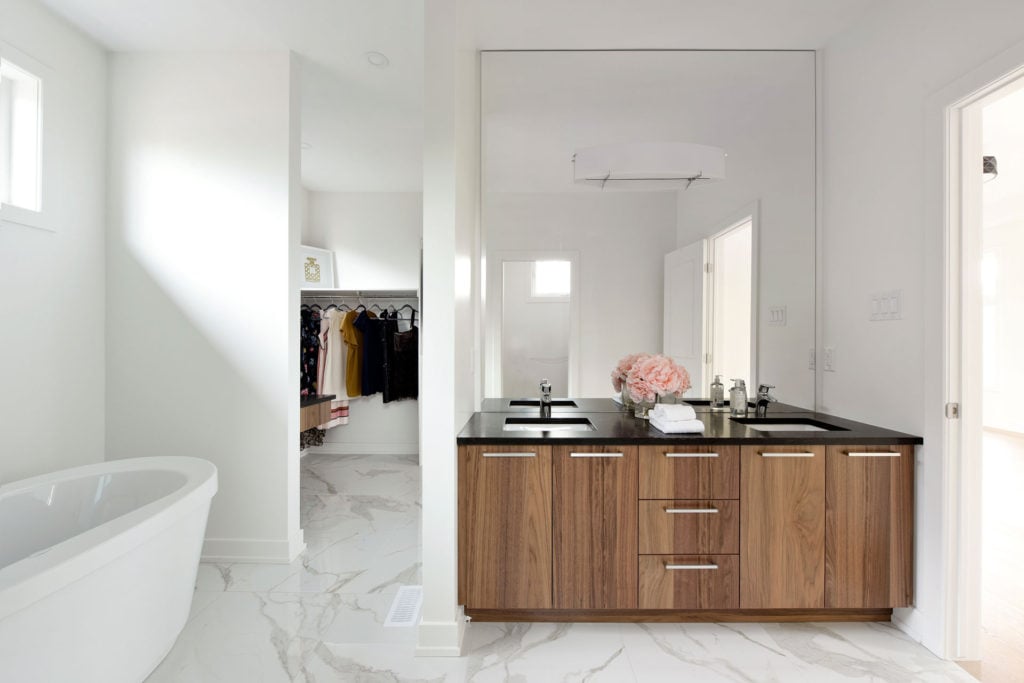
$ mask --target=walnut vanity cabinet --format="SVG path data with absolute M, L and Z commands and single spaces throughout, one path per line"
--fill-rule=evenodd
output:
M 476 608 L 547 609 L 552 608 L 552 485 L 551 446 L 464 446 L 459 448 L 459 602 Z
M 740 608 L 747 609 L 795 608 L 820 609 L 825 608 L 825 494 L 826 485 L 825 446 L 743 446 L 742 452 L 741 491 L 741 533 Z
M 826 511 L 825 608 L 878 608 L 911 606 L 913 596 L 913 528 L 914 446 L 828 446 L 826 460 Z
M 552 457 L 553 479 L 553 578 L 554 607 L 561 609 L 635 609 L 637 605 L 637 529 L 638 447 L 613 445 L 554 447 Z

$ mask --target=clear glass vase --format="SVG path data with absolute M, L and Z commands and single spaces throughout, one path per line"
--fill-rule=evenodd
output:
M 635 402 L 634 409 L 634 417 L 642 419 L 649 419 L 649 413 L 659 401 L 657 396 L 653 402 L 643 401 Z
M 628 410 L 632 410 L 635 404 L 627 389 L 624 386 L 620 394 L 623 407 Z

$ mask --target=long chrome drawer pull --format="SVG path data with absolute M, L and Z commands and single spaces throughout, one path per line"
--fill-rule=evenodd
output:
M 902 453 L 896 452 L 849 452 L 846 454 L 850 457 L 900 457 Z
M 581 457 L 608 458 L 615 458 L 624 457 L 624 453 L 592 453 L 572 452 L 569 457 L 577 458 Z
M 761 457 L 772 458 L 810 458 L 815 456 L 815 453 L 811 452 L 777 452 L 769 453 L 760 453 Z
M 715 508 L 666 508 L 665 512 L 669 514 L 712 514 L 720 512 Z
M 483 452 L 483 457 L 503 458 L 514 457 L 536 457 L 536 452 Z
M 713 453 L 665 453 L 664 456 L 668 458 L 718 458 L 720 454 L 712 452 Z
M 718 564 L 665 564 L 665 570 L 714 570 L 718 569 Z

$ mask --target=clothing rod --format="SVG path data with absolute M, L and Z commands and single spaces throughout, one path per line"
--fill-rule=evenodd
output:
M 302 290 L 300 295 L 304 298 L 362 298 L 366 299 L 370 298 L 399 299 L 419 299 L 419 293 L 415 290 Z

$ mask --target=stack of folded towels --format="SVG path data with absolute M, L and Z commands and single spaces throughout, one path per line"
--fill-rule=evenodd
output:
M 649 417 L 652 426 L 665 433 L 700 433 L 704 431 L 704 423 L 696 418 L 696 414 L 692 406 L 685 404 L 658 404 L 650 410 Z

